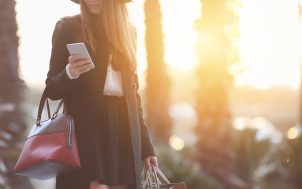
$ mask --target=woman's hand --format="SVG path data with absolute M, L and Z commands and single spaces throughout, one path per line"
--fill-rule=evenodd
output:
M 145 166 L 148 170 L 151 170 L 151 165 L 158 167 L 158 165 L 157 156 L 147 156 L 149 157 L 145 158 L 144 162 Z
M 88 59 L 83 59 L 78 55 L 70 55 L 68 59 L 68 63 L 70 74 L 75 77 L 77 77 L 81 75 L 83 73 L 87 72 L 92 68 L 91 64 L 90 64 Z

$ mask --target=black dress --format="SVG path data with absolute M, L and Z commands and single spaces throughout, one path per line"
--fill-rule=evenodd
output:
M 94 153 L 92 156 L 93 160 L 91 176 L 92 180 L 98 180 L 102 183 L 112 186 L 117 185 L 128 185 L 134 182 L 133 160 L 132 153 L 130 133 L 128 118 L 127 106 L 126 101 L 124 96 L 122 97 L 101 95 L 99 107 L 100 107 L 100 117 L 99 126 L 100 127 L 96 128 L 95 139 Z
M 87 129 L 83 128 L 77 128 L 77 120 L 75 120 L 76 133 L 78 142 L 82 168 L 78 170 L 72 171 L 56 178 L 56 189 L 70 189 L 74 188 L 89 189 L 89 185 L 91 181 L 96 180 L 103 184 L 111 186 L 122 185 L 127 185 L 129 186 L 134 183 L 134 164 L 129 125 L 127 105 L 125 96 L 120 97 L 116 96 L 108 96 L 104 95 L 100 92 L 95 99 L 91 99 L 94 112 L 99 115 L 97 122 L 90 125 L 87 122 Z M 98 47 L 96 51 L 95 64 L 98 69 L 103 69 L 102 73 L 106 74 L 105 68 L 106 70 L 108 63 L 107 59 L 108 57 L 108 48 L 102 27 L 97 27 L 96 36 Z M 105 76 L 100 75 L 99 79 L 103 78 L 103 83 L 105 83 Z M 83 125 L 83 123 L 79 123 L 79 125 Z

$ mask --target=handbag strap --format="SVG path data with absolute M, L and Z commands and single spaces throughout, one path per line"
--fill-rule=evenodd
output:
M 41 119 L 42 115 L 42 112 L 44 108 L 45 102 L 46 100 L 47 107 L 48 117 L 49 119 L 53 118 L 57 115 L 59 110 L 63 103 L 63 98 L 60 102 L 56 110 L 53 115 L 52 117 L 51 114 L 49 104 L 47 97 L 46 88 L 45 88 L 42 94 L 42 96 L 40 100 L 38 111 L 36 122 L 36 125 L 39 126 L 40 126 Z M 64 109 L 63 111 L 65 112 Z
M 57 115 L 63 103 L 63 100 L 61 100 L 60 103 L 59 103 L 57 108 L 52 117 L 58 116 Z M 67 110 L 64 108 L 63 112 L 64 112 Z M 64 107 L 65 107 L 65 106 L 64 105 Z
M 49 120 L 51 116 L 49 103 L 48 99 L 46 99 L 47 108 L 48 116 Z

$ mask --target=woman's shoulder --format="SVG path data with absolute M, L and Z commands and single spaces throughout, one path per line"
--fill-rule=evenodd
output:
M 78 29 L 80 30 L 81 28 L 81 19 L 80 14 L 76 14 L 78 15 L 68 16 L 61 17 L 57 22 L 56 25 L 56 29 L 65 31 L 69 32 L 70 31 L 74 31 Z
M 61 18 L 56 22 L 55 27 L 53 33 L 53 40 L 61 40 L 63 39 L 68 41 L 72 41 L 78 37 L 79 35 L 80 37 L 81 29 L 81 20 L 80 15 L 75 15 L 73 16 L 65 16 Z

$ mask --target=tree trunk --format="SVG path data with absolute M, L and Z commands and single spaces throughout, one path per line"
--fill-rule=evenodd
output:
M 16 19 L 15 4 L 15 0 L 7 0 L 3 1 L 0 1 L 0 63 L 1 70 L 0 68 L 0 158 L 0 188 L 15 189 L 31 189 L 33 187 L 27 178 L 15 175 L 13 172 L 14 167 L 20 151 L 21 142 L 23 142 L 23 134 L 26 129 L 26 122 L 22 108 L 23 94 L 25 87 L 24 82 L 19 77 L 18 47 L 17 26 Z
M 159 1 L 157 0 L 145 0 L 145 9 L 146 39 L 147 59 L 148 65 L 146 83 L 147 81 L 146 94 L 146 100 L 147 120 L 150 125 L 151 130 L 155 137 L 160 140 L 164 142 L 168 142 L 169 137 L 171 134 L 171 119 L 169 115 L 169 100 L 170 82 L 167 73 L 166 69 L 166 65 L 163 60 L 164 54 L 163 35 L 161 21 L 162 19 Z
M 226 189 L 243 188 L 243 183 L 235 173 L 235 164 L 234 160 L 235 156 L 234 150 L 232 144 L 232 134 L 231 113 L 229 109 L 229 91 L 232 85 L 232 75 L 229 74 L 229 66 L 237 60 L 237 54 L 231 41 L 233 36 L 231 35 L 236 35 L 237 19 L 232 10 L 227 9 L 226 5 L 233 1 L 225 0 L 201 0 L 202 6 L 202 17 L 196 21 L 196 28 L 200 35 L 197 48 L 200 62 L 197 72 L 199 87 L 196 97 L 196 109 L 198 117 L 198 122 L 195 131 L 198 138 L 196 145 L 198 153 L 197 158 L 200 162 L 203 169 L 211 175 L 219 179 Z M 225 28 L 232 28 L 232 32 L 228 33 Z

